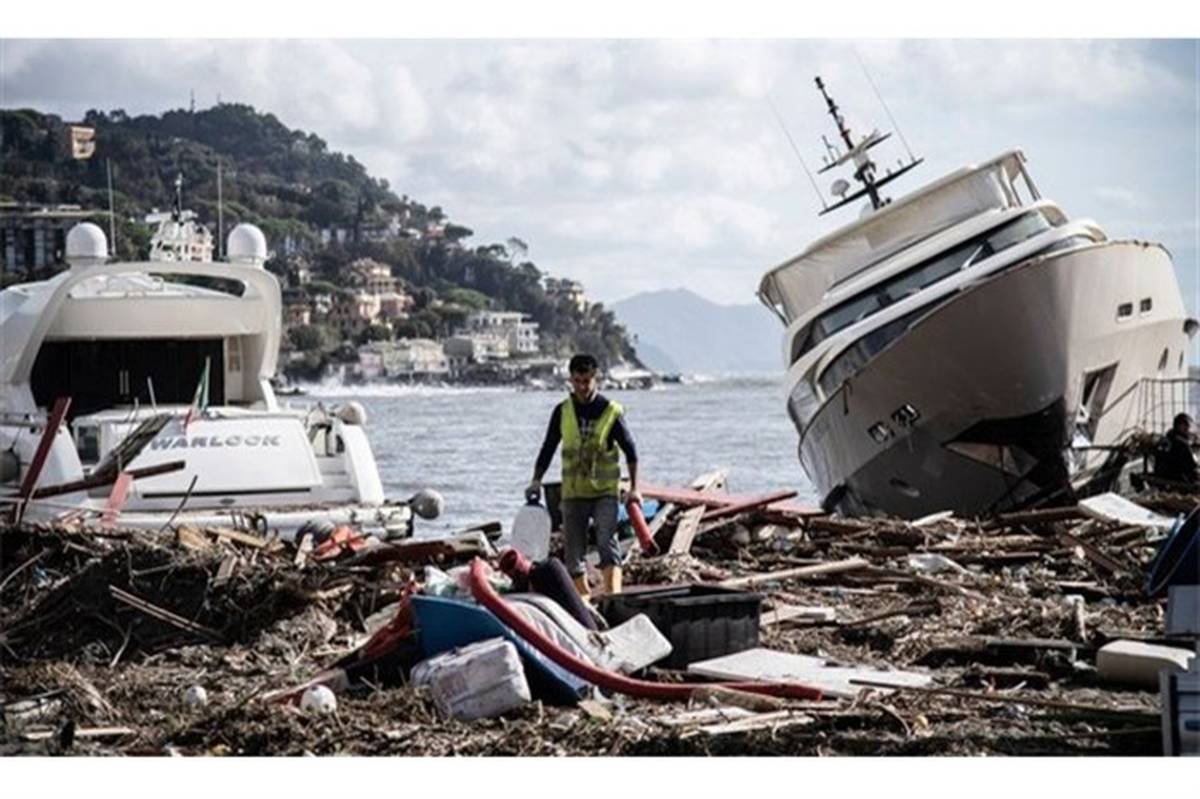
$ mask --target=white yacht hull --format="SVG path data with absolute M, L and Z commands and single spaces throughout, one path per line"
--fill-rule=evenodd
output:
M 1161 247 L 1138 242 L 1114 242 L 1035 259 L 967 288 L 936 309 L 872 359 L 827 400 L 801 435 L 800 456 L 803 467 L 829 504 L 845 512 L 885 512 L 911 518 L 946 509 L 965 515 L 1000 510 L 1066 490 L 1082 470 L 1096 467 L 1105 454 L 1093 450 L 1083 459 L 1069 451 L 1087 375 L 1103 370 L 1107 387 L 1090 432 L 1093 447 L 1116 443 L 1140 423 L 1136 388 L 1143 378 L 1174 378 L 1186 375 L 1187 317 L 1169 255 Z M 1118 306 L 1132 302 L 1132 313 L 1118 320 Z M 1152 308 L 1143 312 L 1141 303 L 1148 297 Z

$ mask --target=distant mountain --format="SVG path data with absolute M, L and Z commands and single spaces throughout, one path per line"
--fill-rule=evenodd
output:
M 643 364 L 660 371 L 707 374 L 722 373 L 779 372 L 782 368 L 780 359 L 782 324 L 759 304 L 719 305 L 685 289 L 674 289 L 642 293 L 610 305 L 620 323 L 636 338 L 636 347 Z

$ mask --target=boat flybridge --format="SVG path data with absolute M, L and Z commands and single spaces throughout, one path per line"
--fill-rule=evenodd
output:
M 840 201 L 824 207 L 823 214 L 867 198 L 859 218 L 823 237 L 763 276 L 758 297 L 783 321 L 788 412 L 800 435 L 799 454 L 802 466 L 824 497 L 825 508 L 857 513 L 883 512 L 911 518 L 944 510 L 975 514 L 1068 499 L 1080 491 L 1101 490 L 1120 470 L 1119 446 L 1150 422 L 1169 425 L 1170 410 L 1185 410 L 1192 385 L 1187 376 L 1187 348 L 1198 323 L 1187 315 L 1169 253 L 1161 245 L 1133 240 L 1111 240 L 1094 220 L 1072 218 L 1038 192 L 1019 149 L 952 172 L 892 202 L 880 189 L 921 162 L 914 157 L 881 175 L 869 152 L 888 137 L 875 132 L 856 141 L 819 77 L 816 82 L 846 150 L 830 145 L 824 169 L 852 165 L 858 190 L 839 178 L 831 188 Z
M 66 242 L 68 269 L 45 281 L 12 286 L 0 293 L 0 502 L 25 519 L 104 518 L 124 526 L 161 528 L 169 519 L 203 525 L 245 523 L 286 536 L 310 520 L 354 524 L 381 535 L 411 534 L 412 512 L 408 502 L 387 500 L 366 433 L 364 408 L 354 401 L 333 408 L 280 406 L 272 388 L 281 338 L 281 294 L 276 278 L 264 268 L 267 254 L 264 236 L 254 225 L 237 225 L 228 236 L 228 262 L 191 261 L 179 246 L 151 249 L 164 255 L 147 262 L 108 262 L 106 238 L 98 226 L 86 222 L 71 229 Z M 436 499 L 422 503 L 428 518 L 438 511 Z

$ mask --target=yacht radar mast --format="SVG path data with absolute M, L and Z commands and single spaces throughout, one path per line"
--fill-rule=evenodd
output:
M 891 133 L 881 133 L 877 128 L 856 143 L 837 105 L 827 92 L 821 76 L 816 76 L 815 83 L 825 101 L 828 112 L 835 122 L 840 136 L 847 149 L 842 154 L 822 136 L 829 154 L 825 159 L 825 164 L 817 173 L 821 174 L 852 161 L 856 168 L 853 176 L 863 187 L 849 195 L 842 194 L 837 202 L 823 209 L 819 215 L 823 215 L 866 196 L 870 199 L 873 209 L 878 210 L 891 200 L 880 195 L 879 188 L 894 180 L 924 161 L 919 158 L 913 158 L 906 164 L 901 162 L 896 170 L 888 169 L 882 177 L 876 177 L 876 165 L 866 152 L 891 137 Z

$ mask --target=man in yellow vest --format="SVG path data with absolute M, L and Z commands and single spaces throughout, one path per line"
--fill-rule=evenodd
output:
M 562 509 L 566 565 L 582 597 L 590 597 L 584 562 L 589 519 L 595 526 L 605 593 L 618 593 L 621 589 L 621 554 L 616 535 L 620 473 L 619 449 L 624 452 L 630 479 L 629 499 L 641 503 L 641 496 L 637 488 L 637 456 L 634 441 L 624 421 L 624 410 L 621 405 L 600 395 L 597 390 L 597 360 L 589 354 L 577 354 L 569 361 L 571 395 L 554 409 L 536 462 L 533 479 L 527 489 L 526 494 L 540 494 L 542 477 L 549 467 L 560 441 L 562 445 Z

